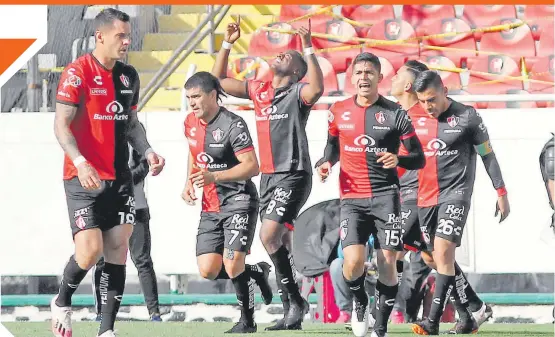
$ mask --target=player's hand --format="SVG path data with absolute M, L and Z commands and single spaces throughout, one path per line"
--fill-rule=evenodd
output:
M 498 198 L 496 206 L 495 217 L 500 213 L 501 215 L 499 223 L 503 221 L 509 216 L 510 212 L 510 207 L 508 199 L 507 194 L 504 195 L 499 197 Z
M 325 182 L 331 172 L 331 163 L 328 161 L 324 162 L 324 163 L 317 167 L 317 172 L 320 177 L 321 181 L 321 182 Z
M 188 205 L 193 206 L 195 205 L 195 201 L 197 198 L 195 194 L 194 188 L 191 182 L 187 181 L 186 185 L 181 195 L 182 198 Z
M 77 166 L 78 174 L 78 178 L 82 186 L 86 190 L 96 190 L 101 188 L 101 182 L 97 170 L 93 167 L 87 162 L 83 162 Z
M 379 163 L 383 163 L 383 168 L 386 169 L 390 169 L 395 168 L 398 164 L 399 161 L 397 155 L 387 152 L 381 152 L 376 154 L 380 157 L 377 161 Z
M 165 159 L 161 156 L 159 155 L 154 152 L 150 152 L 146 157 L 147 161 L 149 165 L 150 171 L 152 174 L 152 176 L 157 176 L 163 169 L 165 165 Z
M 213 173 L 206 170 L 200 170 L 196 172 L 191 174 L 189 180 L 190 178 L 191 183 L 198 188 L 201 188 L 205 186 L 205 185 L 209 185 L 215 182 L 215 177 Z
M 237 22 L 235 23 L 229 23 L 227 26 L 226 32 L 224 34 L 224 41 L 228 42 L 229 43 L 233 43 L 240 38 L 240 17 L 238 14 L 237 18 Z
M 301 39 L 303 48 L 307 48 L 312 47 L 311 34 L 311 21 L 309 18 L 308 23 L 308 27 L 300 27 L 297 32 Z

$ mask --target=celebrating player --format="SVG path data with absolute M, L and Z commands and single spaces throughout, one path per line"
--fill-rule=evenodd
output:
M 403 230 L 403 243 L 406 250 L 418 251 L 424 248 L 420 228 L 417 203 L 418 195 L 418 171 L 398 168 L 399 177 L 401 186 L 401 202 Z M 427 129 L 420 127 L 428 115 L 418 102 L 418 98 L 414 90 L 414 81 L 421 72 L 428 70 L 427 66 L 415 60 L 410 60 L 398 70 L 396 75 L 392 79 L 392 87 L 391 91 L 403 108 L 407 110 L 409 115 L 413 121 L 417 135 L 426 135 Z M 472 288 L 458 264 L 455 261 L 455 281 L 460 284 L 460 289 L 464 289 L 465 296 L 461 296 L 456 292 L 454 293 L 455 305 L 459 314 L 459 320 L 450 332 L 458 334 L 465 334 L 474 331 L 492 315 L 492 308 L 482 302 Z M 421 251 L 423 259 L 430 268 L 436 268 L 431 252 Z M 402 262 L 406 251 L 398 253 L 398 271 L 402 272 Z M 406 149 L 402 145 L 399 153 L 406 153 Z
M 238 302 L 241 307 L 241 319 L 226 333 L 250 333 L 258 331 L 254 319 L 254 291 L 251 278 L 258 283 L 266 304 L 270 303 L 272 299 L 271 287 L 268 282 L 269 265 L 263 262 L 246 268 L 245 258 L 251 246 L 256 227 L 259 197 L 251 178 L 259 174 L 259 167 L 249 131 L 245 122 L 242 118 L 220 106 L 218 101 L 223 93 L 217 78 L 207 72 L 199 72 L 192 76 L 185 84 L 189 106 L 192 111 L 185 120 L 185 135 L 188 139 L 190 152 L 188 163 L 187 181 L 182 196 L 187 204 L 194 205 L 196 198 L 194 187 L 203 188 L 202 210 L 197 239 L 196 255 L 201 276 L 208 279 L 231 279 L 235 288 Z
M 509 214 L 510 208 L 501 171 L 490 142 L 487 130 L 480 116 L 474 108 L 458 103 L 447 97 L 447 90 L 437 72 L 428 70 L 419 74 L 413 85 L 420 104 L 429 117 L 419 119 L 418 124 L 422 131 L 419 136 L 425 151 L 426 159 L 426 166 L 418 172 L 418 210 L 421 229 L 426 246 L 424 250 L 431 251 L 437 272 L 436 285 L 429 317 L 413 325 L 413 332 L 422 335 L 438 335 L 440 321 L 446 301 L 455 287 L 455 296 L 465 297 L 464 287 L 468 284 L 456 278 L 455 249 L 460 245 L 469 209 L 475 177 L 476 153 L 480 155 L 492 183 L 498 194 L 496 215 L 500 210 L 502 222 Z M 469 330 L 474 330 L 472 320 L 465 320 L 462 324 L 468 324 Z
M 358 55 L 353 62 L 352 84 L 357 88 L 357 94 L 350 98 L 334 103 L 330 109 L 328 142 L 324 156 L 318 163 L 318 173 L 324 182 L 335 163 L 340 161 L 340 191 L 341 197 L 340 234 L 344 255 L 343 275 L 354 296 L 354 308 L 351 320 L 352 330 L 355 336 L 365 336 L 368 330 L 369 300 L 364 288 L 364 263 L 366 259 L 365 245 L 371 233 L 375 237 L 374 246 L 378 253 L 379 278 L 377 282 L 375 295 L 377 308 L 376 321 L 372 337 L 386 337 L 388 320 L 394 305 L 398 289 L 398 281 L 396 267 L 396 253 L 402 249 L 401 236 L 399 184 L 396 167 L 414 170 L 424 166 L 424 155 L 410 119 L 406 112 L 397 104 L 386 99 L 378 93 L 378 83 L 383 79 L 379 57 L 367 52 Z M 409 152 L 405 155 L 397 155 L 401 141 Z
M 132 176 L 128 164 L 129 153 L 128 143 L 137 151 L 145 155 L 153 176 L 158 175 L 164 167 L 164 159 L 154 152 L 137 117 L 136 107 L 139 97 L 140 84 L 138 75 L 134 67 L 118 61 L 126 55 L 130 41 L 131 29 L 128 15 L 115 9 L 105 9 L 95 17 L 95 51 L 79 58 L 65 68 L 58 86 L 54 131 L 58 141 L 65 154 L 63 178 L 75 250 L 65 268 L 59 292 L 51 301 L 52 331 L 56 337 L 72 337 L 71 314 L 71 298 L 90 268 L 94 266 L 103 254 L 105 265 L 101 278 L 101 321 L 98 335 L 102 337 L 114 337 L 114 324 L 124 291 L 126 274 L 125 267 L 129 241 L 135 221 L 135 207 Z
M 308 302 L 302 298 L 294 276 L 293 260 L 290 254 L 291 248 L 293 222 L 308 198 L 312 187 L 312 171 L 307 138 L 305 129 L 310 110 L 323 93 L 323 75 L 312 48 L 310 22 L 308 28 L 302 27 L 298 30 L 304 49 L 305 60 L 300 53 L 294 50 L 279 54 L 272 63 L 273 78 L 270 82 L 253 81 L 241 81 L 226 77 L 226 69 L 231 46 L 240 36 L 239 22 L 228 25 L 223 44 L 217 57 L 212 73 L 219 78 L 224 91 L 239 98 L 249 98 L 254 102 L 259 146 L 261 179 L 260 184 L 260 214 L 262 225 L 260 232 L 261 240 L 275 267 L 278 290 L 284 306 L 284 319 L 278 321 L 276 325 L 267 328 L 267 330 L 300 329 L 304 315 L 309 309 Z M 298 82 L 307 75 L 308 83 Z

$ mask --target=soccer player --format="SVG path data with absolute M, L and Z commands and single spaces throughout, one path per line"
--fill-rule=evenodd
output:
M 340 237 L 343 247 L 344 259 L 343 274 L 350 289 L 354 296 L 354 308 L 351 319 L 352 330 L 355 336 L 363 336 L 368 332 L 369 318 L 368 297 L 364 289 L 364 263 L 366 259 L 365 245 L 371 233 L 375 237 L 374 245 L 377 252 L 379 278 L 376 287 L 375 295 L 377 308 L 376 321 L 372 337 L 386 337 L 388 320 L 393 308 L 398 289 L 398 281 L 396 267 L 396 253 L 402 249 L 401 235 L 399 185 L 396 167 L 400 166 L 407 169 L 418 169 L 424 166 L 424 155 L 410 119 L 405 110 L 395 103 L 378 94 L 378 83 L 382 80 L 381 65 L 378 56 L 366 52 L 358 55 L 353 62 L 353 70 L 351 81 L 357 90 L 357 94 L 350 98 L 334 103 L 330 109 L 328 143 L 323 157 L 317 165 L 317 171 L 324 182 L 335 163 L 340 162 L 339 180 L 341 200 L 340 221 Z M 408 155 L 397 155 L 401 141 L 408 150 Z
M 136 210 L 135 223 L 132 234 L 129 241 L 130 256 L 137 269 L 140 283 L 151 321 L 161 321 L 159 305 L 157 280 L 151 255 L 151 250 L 150 215 L 148 203 L 144 190 L 144 180 L 148 174 L 149 169 L 147 160 L 142 154 L 129 147 L 130 153 L 130 160 L 129 164 L 131 171 L 134 188 L 135 210 Z M 101 258 L 93 269 L 93 287 L 95 298 L 95 307 L 97 315 L 97 321 L 101 320 L 101 300 L 100 282 L 104 268 L 104 258 Z
M 136 215 L 131 172 L 128 163 L 129 154 L 128 144 L 146 157 L 152 175 L 156 177 L 162 170 L 166 160 L 154 152 L 137 117 L 136 107 L 138 102 L 140 86 L 138 74 L 134 68 L 120 61 L 127 53 L 130 41 L 131 30 L 128 14 L 109 8 L 99 13 L 94 21 L 96 42 L 94 51 L 79 58 L 64 69 L 58 88 L 54 127 L 56 137 L 65 154 L 63 178 L 75 250 L 64 270 L 59 292 L 51 301 L 52 331 L 56 337 L 72 337 L 71 314 L 71 298 L 90 268 L 94 266 L 102 255 L 106 260 L 100 283 L 102 317 L 98 334 L 102 337 L 114 337 L 114 323 L 124 291 L 126 274 L 125 267 L 129 239 L 132 233 Z
M 452 289 L 455 288 L 454 296 L 463 298 L 465 294 L 464 287 L 468 284 L 456 278 L 455 253 L 456 247 L 460 245 L 466 220 L 468 215 L 475 177 L 476 153 L 480 155 L 492 183 L 498 194 L 497 207 L 501 214 L 500 222 L 506 219 L 510 211 L 507 193 L 500 168 L 492 148 L 487 130 L 480 116 L 474 108 L 454 101 L 447 97 L 447 90 L 437 72 L 428 70 L 420 73 L 413 84 L 419 103 L 429 116 L 418 120 L 420 130 L 419 138 L 425 150 L 426 166 L 418 172 L 418 206 L 419 220 L 425 245 L 424 250 L 431 251 L 437 273 L 434 297 L 428 318 L 413 325 L 413 332 L 422 335 L 439 335 L 439 324 L 446 301 L 450 296 Z M 471 319 L 463 323 L 474 324 Z
M 254 291 L 251 277 L 258 283 L 266 304 L 272 301 L 271 287 L 268 282 L 269 266 L 266 262 L 246 268 L 245 258 L 251 247 L 256 227 L 259 197 L 251 178 L 259 174 L 259 165 L 247 125 L 242 118 L 217 104 L 223 93 L 217 78 L 207 72 L 199 72 L 192 76 L 185 84 L 190 111 L 185 120 L 185 135 L 189 144 L 189 154 L 187 180 L 182 196 L 187 204 L 194 205 L 196 198 L 194 186 L 203 190 L 201 219 L 198 230 L 196 252 L 200 275 L 207 279 L 231 279 L 236 291 L 237 299 L 241 309 L 241 319 L 226 333 L 250 333 L 258 331 L 254 319 Z
M 417 204 L 418 194 L 418 171 L 398 168 L 399 177 L 401 186 L 401 206 L 403 229 L 403 240 L 405 251 L 398 253 L 398 272 L 402 272 L 402 261 L 407 250 L 419 251 L 427 246 L 423 245 L 418 216 L 418 208 Z M 391 94 L 395 96 L 399 103 L 408 113 L 414 124 L 417 135 L 426 135 L 428 130 L 421 126 L 426 124 L 421 121 L 428 119 L 428 115 L 419 103 L 414 87 L 414 82 L 417 76 L 422 72 L 429 70 L 425 64 L 415 60 L 410 60 L 401 67 L 392 79 L 392 85 Z M 459 314 L 459 321 L 450 331 L 451 333 L 464 334 L 474 331 L 492 315 L 491 307 L 481 301 L 472 288 L 458 264 L 455 261 L 455 282 L 460 284 L 460 289 L 464 289 L 465 296 L 459 296 L 458 292 L 453 293 L 455 306 Z M 436 269 L 431 252 L 421 251 L 424 262 L 430 267 Z M 407 153 L 406 149 L 401 145 L 400 153 Z
M 212 73 L 219 78 L 224 91 L 236 97 L 251 99 L 254 103 L 259 147 L 261 176 L 260 183 L 260 216 L 262 224 L 260 231 L 260 238 L 275 267 L 277 285 L 284 308 L 284 318 L 265 330 L 301 329 L 304 315 L 308 312 L 309 306 L 308 302 L 302 298 L 295 277 L 291 249 L 293 222 L 308 199 L 312 186 L 312 170 L 307 137 L 305 129 L 310 111 L 322 94 L 324 89 L 322 72 L 312 49 L 310 23 L 307 28 L 303 27 L 298 30 L 304 49 L 305 60 L 299 52 L 292 50 L 279 54 L 272 63 L 273 79 L 267 82 L 255 81 L 241 81 L 225 77 L 231 45 L 240 37 L 239 23 L 232 23 L 228 25 L 223 44 L 216 59 Z M 299 82 L 307 74 L 307 84 Z

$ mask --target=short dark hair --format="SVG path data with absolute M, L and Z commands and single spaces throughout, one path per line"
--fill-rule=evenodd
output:
M 408 60 L 404 65 L 407 69 L 415 78 L 422 72 L 429 70 L 429 68 L 423 63 L 419 61 L 415 60 Z
M 203 92 L 208 94 L 214 90 L 216 90 L 217 94 L 217 100 L 220 101 L 222 96 L 227 97 L 220 83 L 219 79 L 210 73 L 205 71 L 201 71 L 196 73 L 187 80 L 184 86 L 185 90 L 188 90 L 194 88 L 200 88 Z
M 124 22 L 130 22 L 130 16 L 124 12 L 113 8 L 106 8 L 101 11 L 94 19 L 94 26 L 96 30 L 100 29 L 102 27 L 113 24 L 116 20 Z
M 358 54 L 352 63 L 353 67 L 358 63 L 367 62 L 371 63 L 376 69 L 380 74 L 381 72 L 381 63 L 378 56 L 368 52 L 363 52 L 359 54 Z
M 299 75 L 298 81 L 302 80 L 306 75 L 308 68 L 307 62 L 299 52 L 295 50 L 290 50 L 289 53 L 296 58 L 297 63 L 299 66 L 299 72 L 298 77 Z
M 413 84 L 414 91 L 420 93 L 432 88 L 439 90 L 443 88 L 444 86 L 443 82 L 440 75 L 435 71 L 431 70 L 427 70 L 420 73 L 416 78 Z

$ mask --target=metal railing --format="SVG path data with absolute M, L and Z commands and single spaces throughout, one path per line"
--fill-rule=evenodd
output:
M 212 33 L 219 25 L 231 7 L 230 5 L 215 7 L 196 28 L 191 32 L 186 40 L 175 51 L 167 63 L 162 66 L 147 85 L 141 93 L 141 99 L 138 105 L 138 111 L 141 111 L 148 102 L 167 79 L 199 45 L 205 37 Z M 209 25 L 210 21 L 214 21 L 214 25 Z M 199 32 L 204 28 L 208 28 L 201 33 Z

